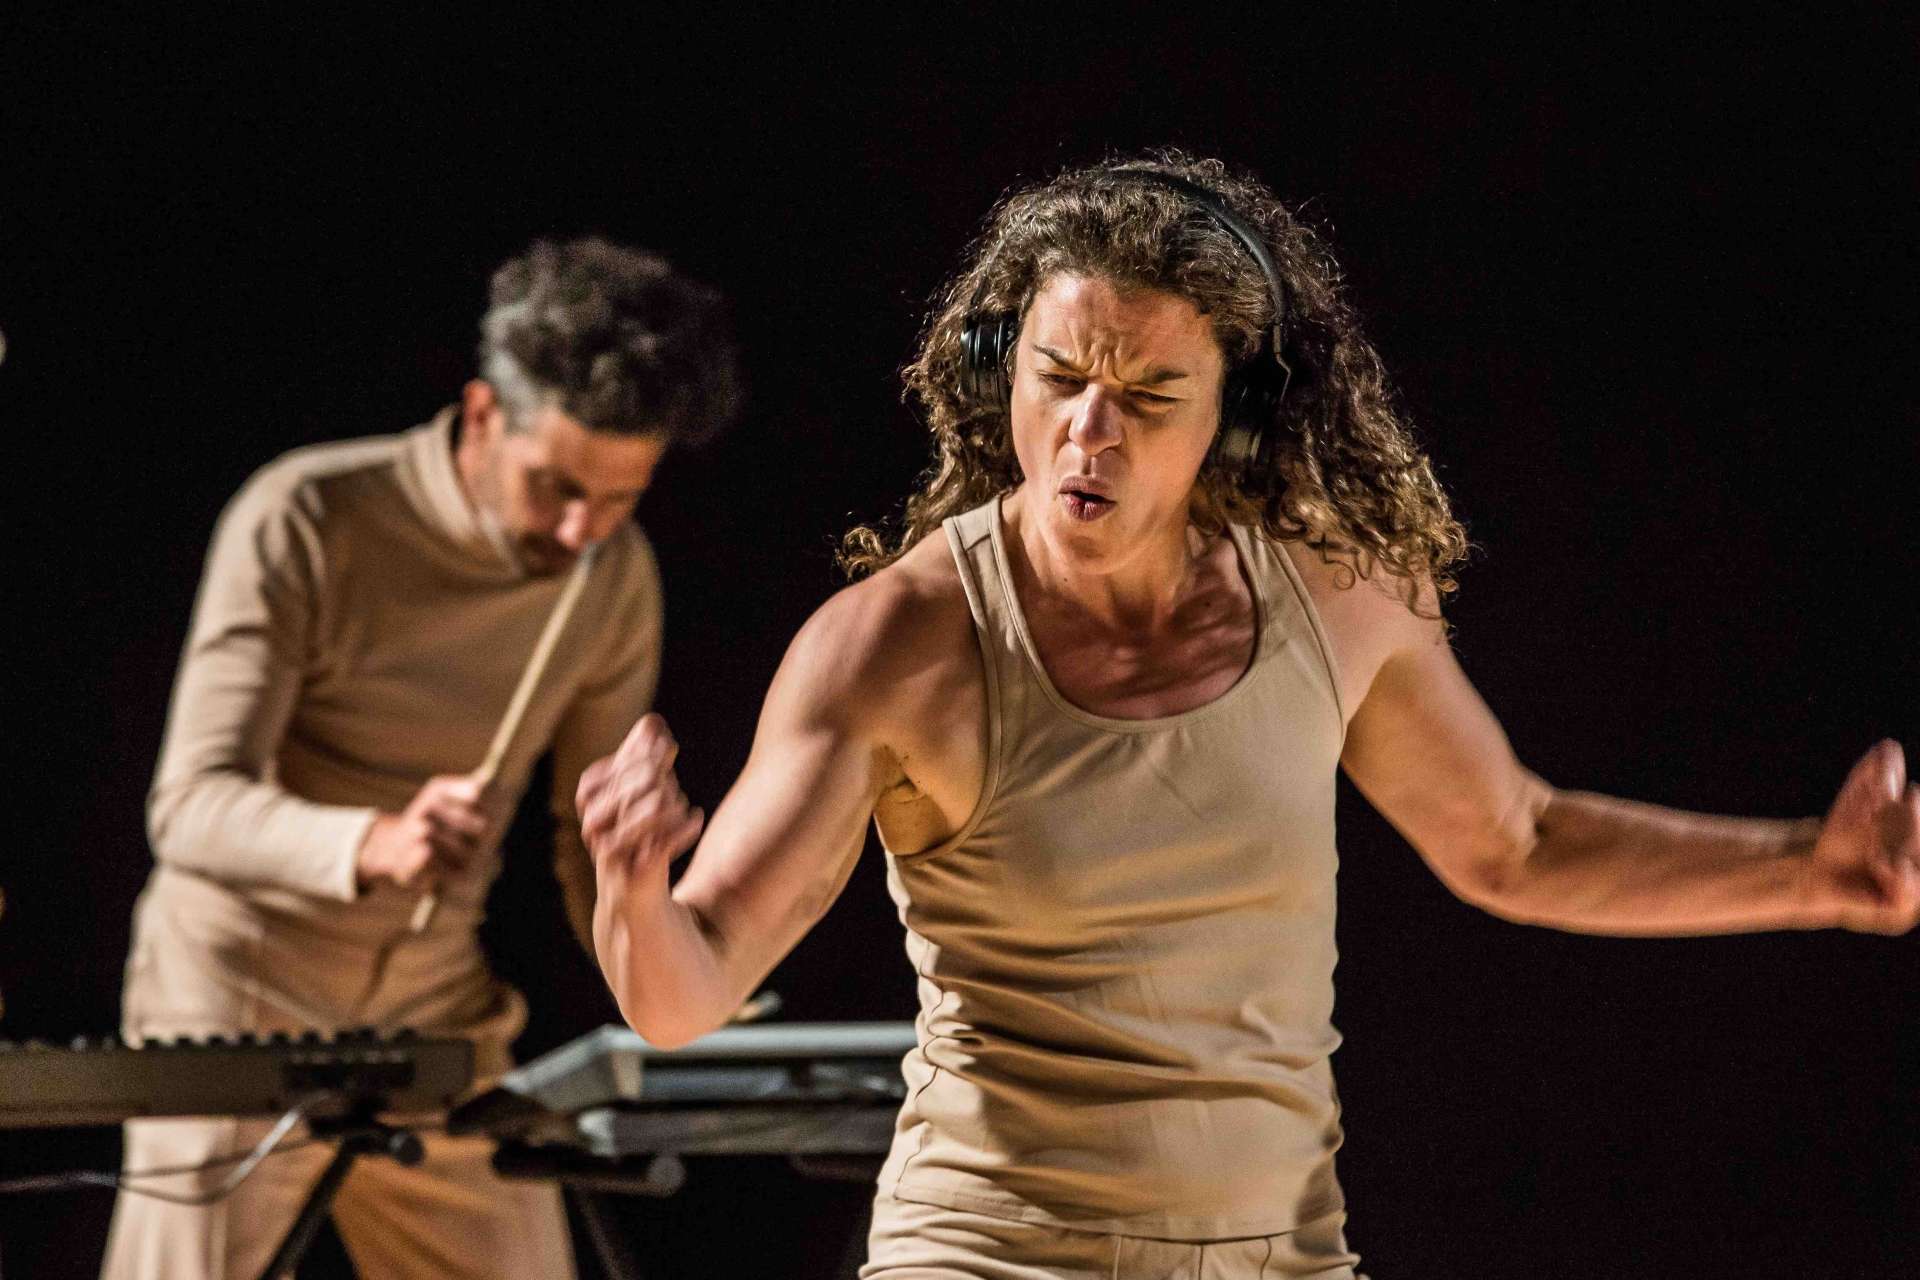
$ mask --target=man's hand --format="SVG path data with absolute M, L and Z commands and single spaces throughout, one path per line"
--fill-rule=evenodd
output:
M 485 790 L 477 779 L 464 775 L 436 776 L 423 785 L 401 814 L 382 813 L 375 819 L 359 849 L 356 862 L 356 883 L 363 890 L 383 881 L 404 888 L 429 889 L 466 866 L 478 852 L 490 830 L 490 819 L 484 807 Z
M 1920 788 L 1908 783 L 1903 751 L 1897 742 L 1885 740 L 1872 747 L 1852 769 L 1824 823 L 1809 860 L 1806 890 L 1811 911 L 1817 920 L 1858 931 L 1898 935 L 1920 922 Z
M 671 768 L 679 749 L 662 716 L 650 713 L 637 722 L 614 754 L 589 766 L 582 774 L 575 798 L 583 837 L 594 858 L 596 872 L 604 890 L 610 878 L 639 873 L 657 865 L 662 867 L 694 844 L 704 826 L 704 812 L 690 806 Z

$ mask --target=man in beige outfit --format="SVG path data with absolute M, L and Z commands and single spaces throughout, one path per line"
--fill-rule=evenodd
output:
M 1343 767 L 1459 896 L 1512 919 L 1589 932 L 1666 935 L 1824 926 L 1898 933 L 1920 918 L 1920 798 L 1892 741 L 1868 750 L 1823 820 L 1722 819 L 1555 788 L 1524 768 L 1452 656 L 1439 609 L 1466 543 L 1426 462 L 1404 430 L 1325 249 L 1264 187 L 1214 162 L 1167 154 L 1073 171 L 1008 198 L 939 303 L 907 380 L 928 414 L 940 455 L 896 542 L 857 530 L 848 559 L 872 575 L 833 598 L 800 631 L 770 689 L 748 765 L 708 824 L 677 787 L 672 737 L 653 715 L 584 775 L 578 800 L 600 883 L 594 938 L 624 1015 L 650 1041 L 677 1044 L 714 1029 L 828 908 L 877 820 L 922 1002 L 897 1137 L 880 1182 L 866 1276 L 884 1280 L 1309 1277 L 1352 1280 L 1333 1156 L 1341 1137 L 1331 1077 L 1335 773 Z M 691 847 L 692 863 L 670 886 L 668 861 Z
M 230 503 L 214 532 L 148 807 L 156 866 L 137 906 L 123 1025 L 129 1040 L 374 1026 L 472 1038 L 481 1075 L 501 1073 L 525 1014 L 522 997 L 490 974 L 476 937 L 502 831 L 538 758 L 553 751 L 555 868 L 575 930 L 588 941 L 594 888 L 571 797 L 583 767 L 610 749 L 651 700 L 659 667 L 661 592 L 652 552 L 630 515 L 670 445 L 698 441 L 727 423 L 739 398 L 731 342 L 719 297 L 650 254 L 588 240 L 538 243 L 495 273 L 475 378 L 456 405 L 407 433 L 300 449 L 262 468 Z M 429 1136 L 420 1166 L 362 1159 L 338 1193 L 333 1216 L 360 1272 L 379 1277 L 568 1277 L 573 1270 L 564 1214 L 554 1189 L 495 1178 L 485 1142 Z M 116 1280 L 250 1280 L 265 1265 L 328 1156 L 318 1145 L 269 1159 L 233 1193 L 201 1207 L 121 1195 L 103 1274 Z M 196 1165 L 250 1150 L 265 1123 L 187 1120 L 128 1124 L 126 1167 Z M 584 575 L 542 676 L 492 777 L 476 776 L 538 639 L 574 575 Z M 158 1184 L 173 1195 L 205 1192 L 225 1176 L 225 1166 Z

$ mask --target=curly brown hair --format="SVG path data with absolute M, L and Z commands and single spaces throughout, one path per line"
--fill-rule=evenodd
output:
M 1383 367 L 1343 295 L 1339 269 L 1321 238 L 1289 212 L 1265 185 L 1214 160 L 1161 150 L 1071 170 L 1043 184 L 1015 191 L 995 206 L 963 269 L 937 292 L 916 355 L 903 371 L 907 396 L 918 403 L 933 433 L 937 456 L 892 539 L 873 526 L 858 526 L 843 538 L 839 562 L 854 577 L 884 568 L 953 515 L 1015 488 L 1021 481 L 1006 408 L 961 394 L 962 330 L 969 310 L 1026 312 L 1042 284 L 1060 274 L 1102 278 L 1124 288 L 1151 288 L 1187 298 L 1208 317 L 1230 369 L 1254 358 L 1274 320 L 1270 288 L 1248 250 L 1217 220 L 1173 189 L 1115 174 L 1119 169 L 1157 169 L 1207 188 L 1264 238 L 1288 304 L 1283 354 L 1293 374 L 1269 429 L 1277 434 L 1270 465 L 1258 473 L 1229 474 L 1210 457 L 1198 477 L 1192 509 L 1196 525 L 1215 534 L 1228 522 L 1256 526 L 1273 539 L 1299 540 L 1363 578 L 1380 569 L 1404 580 L 1402 595 L 1416 608 L 1425 582 L 1441 598 L 1455 589 L 1453 569 L 1468 550 L 1465 534 L 1389 392 Z

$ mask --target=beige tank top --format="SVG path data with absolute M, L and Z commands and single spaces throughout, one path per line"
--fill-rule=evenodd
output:
M 1250 667 L 1224 696 L 1186 713 L 1144 720 L 1104 718 L 1069 704 L 1047 677 L 1012 589 L 997 500 L 945 523 L 983 651 L 989 730 L 984 784 L 977 806 L 955 837 L 919 854 L 888 856 L 888 876 L 919 982 L 918 1046 L 904 1061 L 907 1094 L 880 1187 L 895 1198 L 1080 1229 L 1188 1240 L 1275 1234 L 1343 1206 L 1332 1163 L 1341 1135 L 1329 1059 L 1340 1040 L 1331 1023 L 1335 958 L 1335 777 L 1344 725 L 1324 634 L 1285 550 L 1236 526 L 1230 532 L 1254 595 L 1258 622 Z

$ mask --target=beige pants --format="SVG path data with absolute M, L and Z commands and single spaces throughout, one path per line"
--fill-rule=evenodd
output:
M 1344 1212 L 1338 1211 L 1274 1236 L 1200 1242 L 1166 1240 L 1075 1231 L 897 1200 L 883 1193 L 876 1199 L 867 1265 L 859 1273 L 862 1280 L 1310 1280 L 1360 1280 L 1353 1269 L 1358 1259 L 1343 1243 Z
M 488 1164 L 492 1144 L 481 1139 L 428 1137 L 426 1160 L 411 1169 L 383 1156 L 361 1156 L 333 1200 L 333 1222 L 359 1274 L 369 1280 L 427 1280 L 432 1277 L 568 1280 L 574 1275 L 564 1209 L 553 1185 L 501 1179 Z M 186 1207 L 122 1193 L 115 1205 L 102 1280 L 255 1280 L 277 1248 L 332 1152 L 329 1143 L 267 1158 L 233 1194 L 207 1207 Z M 250 1150 L 271 1123 L 251 1120 L 157 1120 L 127 1124 L 126 1169 L 197 1163 Z M 179 1194 L 214 1185 L 228 1172 L 224 1167 L 203 1174 L 146 1180 L 145 1184 Z
M 274 920 L 221 887 L 163 870 L 156 873 L 136 912 L 134 946 L 127 969 L 123 1029 L 129 1040 L 339 1029 L 364 1023 L 473 1038 L 479 1075 L 494 1076 L 508 1066 L 508 1045 L 524 1021 L 524 1003 L 486 971 L 471 938 L 427 935 L 383 957 L 359 939 L 340 939 Z M 426 1137 L 426 1160 L 411 1169 L 383 1156 L 360 1157 L 335 1197 L 332 1219 L 358 1270 L 368 1280 L 498 1277 L 502 1280 L 570 1280 L 575 1275 L 564 1209 L 555 1186 L 498 1178 L 490 1167 L 491 1144 L 481 1138 Z M 331 1155 L 330 1143 L 268 1157 L 233 1194 L 206 1208 L 180 1206 L 122 1192 L 115 1207 L 103 1276 L 107 1280 L 253 1280 L 266 1265 Z M 273 1121 L 250 1119 L 145 1120 L 127 1124 L 123 1167 L 129 1171 L 198 1163 L 251 1150 Z M 142 1181 L 178 1195 L 218 1185 L 231 1165 L 204 1172 Z

